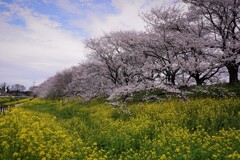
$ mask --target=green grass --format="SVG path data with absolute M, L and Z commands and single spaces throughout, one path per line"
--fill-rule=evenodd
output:
M 20 98 L 22 99 L 17 99 L 14 101 L 4 103 L 4 105 L 8 105 L 7 106 L 19 104 L 28 102 L 33 98 Z
M 129 103 L 132 104 L 142 102 L 152 102 L 156 101 L 160 102 L 161 101 L 165 101 L 170 99 L 174 97 L 175 98 L 176 96 L 172 93 L 170 93 L 166 91 L 164 91 L 160 89 L 150 89 L 152 90 L 140 91 L 136 92 L 132 94 L 132 95 L 129 99 Z
M 20 98 L 6 97 L 1 97 L 0 100 L 1 103 L 13 102 L 14 101 L 20 100 Z

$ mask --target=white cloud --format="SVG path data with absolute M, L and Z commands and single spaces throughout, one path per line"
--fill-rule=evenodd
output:
M 164 5 L 168 6 L 172 4 L 173 0 L 163 1 L 165 0 L 112 0 L 112 7 L 116 9 L 118 13 L 113 13 L 100 15 L 92 14 L 90 18 L 86 21 L 78 20 L 72 22 L 72 23 L 81 27 L 88 32 L 93 36 L 97 36 L 101 35 L 105 32 L 120 30 L 130 29 L 143 30 L 145 25 L 143 21 L 140 16 L 141 14 L 145 12 L 150 11 L 151 8 Z
M 1 65 L 0 71 L 1 77 L 1 81 L 16 83 L 33 81 L 35 76 L 38 79 L 45 79 L 50 76 L 52 76 L 55 72 L 63 69 L 70 66 L 75 65 L 84 59 L 84 49 L 81 38 L 76 36 L 70 32 L 61 29 L 61 25 L 57 22 L 50 20 L 48 16 L 37 13 L 29 9 L 24 8 L 14 5 L 6 5 L 11 10 L 0 18 L 0 47 L 1 61 L 5 63 L 5 65 Z M 10 15 L 19 16 L 25 23 L 24 27 L 9 24 L 7 20 L 14 17 Z M 33 76 L 31 80 L 25 80 L 28 74 Z M 40 74 L 46 77 L 39 77 Z
M 74 14 L 80 14 L 80 11 L 78 7 L 77 8 L 77 3 L 74 3 L 69 0 L 56 0 L 56 2 L 55 2 L 57 6 L 61 8 L 67 12 Z

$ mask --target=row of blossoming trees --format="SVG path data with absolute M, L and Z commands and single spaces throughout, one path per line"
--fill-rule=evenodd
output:
M 86 98 L 90 98 L 105 95 L 113 97 L 139 90 L 169 86 L 175 86 L 192 84 L 201 85 L 208 83 L 218 83 L 228 77 L 230 85 L 238 81 L 238 75 L 240 47 L 239 39 L 240 35 L 240 0 L 183 0 L 185 6 L 171 7 L 167 9 L 161 8 L 154 8 L 148 13 L 143 14 L 141 18 L 145 21 L 145 25 L 146 30 L 141 32 L 133 30 L 112 32 L 108 33 L 101 37 L 89 39 L 85 41 L 86 48 L 90 50 L 87 60 L 83 63 L 79 65 L 63 71 L 50 78 L 40 85 L 36 91 L 39 96 L 43 98 L 57 98 L 67 96 L 81 96 Z

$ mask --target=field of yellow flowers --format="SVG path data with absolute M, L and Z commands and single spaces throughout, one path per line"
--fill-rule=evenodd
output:
M 192 160 L 213 159 L 240 159 L 240 98 L 224 99 L 213 99 L 207 98 L 203 99 L 182 101 L 176 100 L 171 100 L 166 102 L 142 103 L 138 103 L 123 107 L 114 107 L 101 100 L 97 100 L 89 102 L 80 102 L 76 99 L 63 106 L 59 101 L 42 100 L 36 99 L 22 106 L 11 109 L 0 115 L 0 159 L 6 160 L 13 159 L 32 159 L 36 160 L 53 159 L 59 160 L 60 159 L 119 159 L 141 160 L 168 159 L 188 159 Z

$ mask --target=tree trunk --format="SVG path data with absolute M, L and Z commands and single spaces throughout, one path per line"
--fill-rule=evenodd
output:
M 237 82 L 238 82 L 238 68 L 239 66 L 235 63 L 228 63 L 226 66 L 228 70 L 229 76 L 229 84 L 233 84 Z
M 196 79 L 196 84 L 199 86 L 203 85 L 203 80 L 202 79 L 198 79 L 197 81 Z
M 175 82 L 176 74 L 169 71 L 166 71 L 167 75 L 166 73 L 166 80 L 167 84 L 174 86 L 175 84 Z
M 175 74 L 171 75 L 171 81 L 172 85 L 175 85 Z
M 199 77 L 201 76 L 197 73 L 191 76 L 195 79 L 196 82 L 196 85 L 201 86 L 199 85 L 203 85 L 204 79 Z

